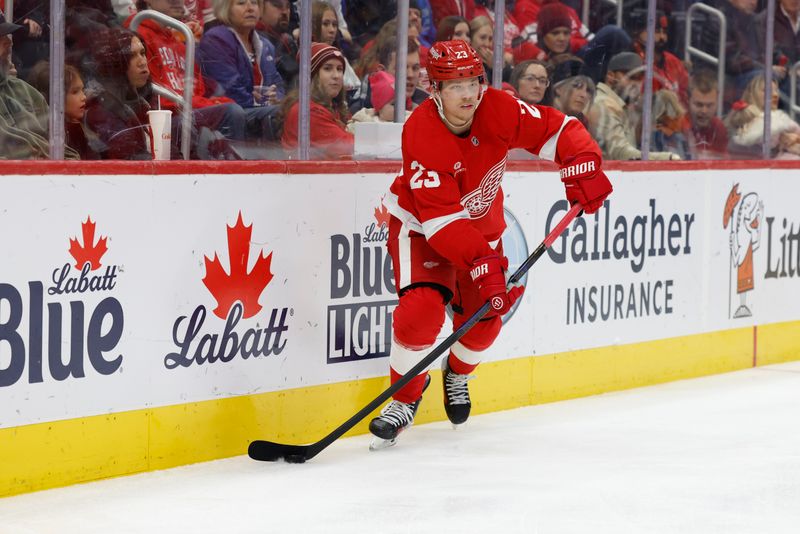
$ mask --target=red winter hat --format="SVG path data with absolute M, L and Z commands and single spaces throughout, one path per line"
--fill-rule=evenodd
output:
M 310 76 L 313 77 L 319 70 L 325 62 L 331 59 L 336 59 L 340 61 L 343 67 L 345 66 L 345 61 L 344 57 L 339 49 L 324 43 L 312 42 L 311 47 Z M 300 55 L 298 50 L 297 58 L 298 64 L 300 61 Z
M 387 104 L 391 102 L 395 96 L 395 77 L 385 71 L 379 71 L 370 76 L 369 80 L 371 92 L 371 101 L 376 114 Z
M 559 27 L 565 27 L 571 30 L 572 26 L 572 21 L 570 9 L 565 5 L 557 1 L 543 4 L 538 14 L 537 21 L 537 35 L 540 42 L 549 32 Z

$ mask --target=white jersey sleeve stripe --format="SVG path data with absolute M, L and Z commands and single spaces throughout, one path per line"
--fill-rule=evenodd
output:
M 390 190 L 385 196 L 383 200 L 383 203 L 389 213 L 390 213 L 397 218 L 406 226 L 410 229 L 418 233 L 424 233 L 422 224 L 418 221 L 414 215 L 401 207 L 399 204 L 399 200 L 397 195 Z
M 556 160 L 555 159 L 557 146 L 560 135 L 567 123 L 575 118 L 571 116 L 565 116 L 561 126 L 556 134 L 555 134 L 544 143 L 538 155 L 540 158 L 552 161 Z
M 470 220 L 469 214 L 465 209 L 460 210 L 462 211 L 451 214 L 431 219 L 422 223 L 423 232 L 428 240 L 436 234 L 436 233 L 449 224 L 457 220 L 463 219 Z
M 453 221 L 463 219 L 470 220 L 470 215 L 464 208 L 459 212 L 431 219 L 421 224 L 414 215 L 401 207 L 399 204 L 397 195 L 389 191 L 383 199 L 383 203 L 389 213 L 398 218 L 408 230 L 423 234 L 429 239 L 439 231 Z

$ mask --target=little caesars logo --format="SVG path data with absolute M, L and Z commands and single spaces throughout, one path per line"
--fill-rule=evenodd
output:
M 115 297 L 109 294 L 115 287 L 120 269 L 117 265 L 104 264 L 100 261 L 108 250 L 106 236 L 95 241 L 95 224 L 88 216 L 86 222 L 82 223 L 82 241 L 71 237 L 69 251 L 76 263 L 67 262 L 53 269 L 45 303 L 45 284 L 37 279 L 27 282 L 27 300 L 23 301 L 25 291 L 8 283 L 0 283 L 0 308 L 6 310 L 4 322 L 0 323 L 0 346 L 6 345 L 11 349 L 0 358 L 0 387 L 12 386 L 22 378 L 31 384 L 51 379 L 58 381 L 85 378 L 88 366 L 101 375 L 111 375 L 121 367 L 123 356 L 115 351 L 122 335 L 124 319 L 122 305 Z M 26 341 L 20 333 L 21 329 L 29 333 Z M 27 366 L 27 377 L 23 377 Z
M 753 254 L 760 247 L 764 213 L 763 204 L 756 193 L 752 192 L 742 195 L 738 192 L 738 184 L 734 184 L 726 200 L 723 215 L 723 229 L 729 230 L 729 241 L 731 264 L 731 268 L 736 270 L 736 292 L 739 302 L 732 314 L 733 318 L 751 317 L 752 313 L 747 301 L 747 294 L 755 288 Z M 731 301 L 733 296 L 729 290 L 729 318 L 734 305 Z
M 391 259 L 386 250 L 389 215 L 382 203 L 380 208 L 374 210 L 375 221 L 366 226 L 362 234 L 356 233 L 349 236 L 338 234 L 331 236 L 331 264 L 330 297 L 332 303 L 328 307 L 327 363 L 343 362 L 389 356 L 391 334 L 391 315 L 398 302 L 396 293 Z
M 733 185 L 726 199 L 723 212 L 723 230 L 727 231 L 730 258 L 728 276 L 728 317 L 734 319 L 751 317 L 755 311 L 752 292 L 760 285 L 771 284 L 778 282 L 788 283 L 787 279 L 800 278 L 800 221 L 784 216 L 775 216 L 776 208 L 772 208 L 770 217 L 765 214 L 764 205 L 758 193 L 753 191 L 740 192 L 738 183 Z M 755 256 L 763 253 L 766 247 L 766 265 L 763 275 L 759 275 L 756 267 Z

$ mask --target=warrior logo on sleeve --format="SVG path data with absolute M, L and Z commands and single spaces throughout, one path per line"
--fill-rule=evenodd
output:
M 474 190 L 468 193 L 462 197 L 461 203 L 473 219 L 481 218 L 487 214 L 499 190 L 504 173 L 507 155 L 505 157 L 489 169 L 486 174 L 481 180 L 479 186 Z

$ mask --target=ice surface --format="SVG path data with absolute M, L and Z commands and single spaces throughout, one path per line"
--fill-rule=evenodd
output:
M 257 463 L 244 456 L 174 469 L 0 499 L 0 534 L 216 533 L 414 533 L 592 533 L 800 533 L 800 363 L 796 362 L 475 417 L 456 432 L 447 422 L 416 426 L 403 434 L 397 447 L 377 452 L 368 451 L 369 435 L 339 441 L 305 464 Z M 440 402 L 435 394 L 423 402 Z

